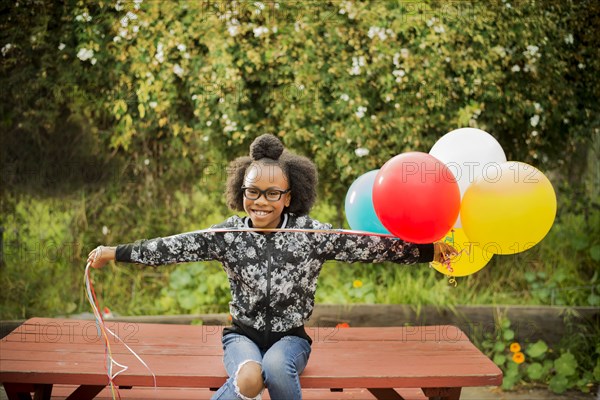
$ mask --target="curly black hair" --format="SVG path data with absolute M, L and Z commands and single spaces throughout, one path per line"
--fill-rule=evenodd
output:
M 228 206 L 235 211 L 244 211 L 243 202 L 243 195 L 241 189 L 248 168 L 253 165 L 276 165 L 280 167 L 288 180 L 292 195 L 290 204 L 285 211 L 300 215 L 308 214 L 316 199 L 317 195 L 318 174 L 315 164 L 307 158 L 285 150 L 283 144 L 276 136 L 269 134 L 263 134 L 255 139 L 250 147 L 250 156 L 244 156 L 236 158 L 230 163 L 227 171 L 228 177 L 225 192 Z

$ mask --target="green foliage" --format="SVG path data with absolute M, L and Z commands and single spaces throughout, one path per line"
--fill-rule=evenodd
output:
M 572 336 L 567 337 L 568 342 L 563 341 L 556 349 L 550 349 L 544 341 L 540 340 L 534 343 L 528 343 L 522 348 L 508 319 L 500 316 L 497 323 L 497 332 L 487 333 L 481 344 L 481 348 L 503 371 L 504 375 L 502 388 L 510 391 L 523 382 L 548 384 L 549 389 L 556 393 L 563 393 L 569 389 L 577 388 L 583 392 L 588 392 L 598 381 L 597 377 L 590 371 L 598 366 L 598 346 L 594 341 L 597 337 L 598 332 L 589 332 L 590 336 L 585 336 L 585 340 L 572 340 Z M 581 325 L 576 328 L 581 330 Z
M 156 303 L 158 310 L 164 314 L 194 314 L 211 312 L 225 312 L 230 299 L 229 288 L 229 283 L 226 275 L 218 265 L 206 265 L 195 263 L 180 266 L 169 275 L 168 285 L 162 289 Z
M 391 156 L 409 150 L 427 151 L 434 141 L 449 130 L 468 125 L 488 130 L 501 141 L 509 158 L 530 162 L 544 170 L 554 166 L 563 168 L 580 157 L 599 122 L 593 107 L 598 95 L 600 65 L 594 51 L 600 46 L 587 17 L 599 13 L 595 2 L 523 1 L 510 7 L 500 1 L 487 4 L 444 2 L 283 2 L 267 6 L 259 2 L 73 2 L 61 4 L 47 0 L 27 0 L 10 4 L 1 18 L 3 51 L 1 82 L 8 95 L 2 104 L 2 130 L 9 133 L 4 144 L 5 160 L 12 164 L 14 183 L 22 183 L 21 172 L 41 158 L 49 167 L 65 165 L 65 145 L 71 160 L 82 166 L 90 161 L 80 154 L 94 155 L 99 166 L 109 161 L 126 168 L 128 175 L 158 187 L 190 181 L 208 164 L 224 166 L 223 161 L 244 152 L 255 134 L 270 131 L 279 134 L 287 145 L 314 158 L 324 178 L 321 185 L 327 199 L 339 203 L 351 181 L 363 172 L 379 167 Z M 370 150 L 368 157 L 357 156 L 358 147 Z

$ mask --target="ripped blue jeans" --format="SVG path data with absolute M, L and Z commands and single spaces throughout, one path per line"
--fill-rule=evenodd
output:
M 302 338 L 294 336 L 286 336 L 278 341 L 266 351 L 261 351 L 255 343 L 245 336 L 234 333 L 229 333 L 222 338 L 224 353 L 224 364 L 229 377 L 225 384 L 213 395 L 212 400 L 222 399 L 227 400 L 250 399 L 241 394 L 236 384 L 237 374 L 242 365 L 252 360 L 262 366 L 262 378 L 272 400 L 298 400 L 302 398 L 299 376 L 305 368 L 311 351 L 311 347 L 308 341 Z M 253 399 L 261 399 L 260 394 Z

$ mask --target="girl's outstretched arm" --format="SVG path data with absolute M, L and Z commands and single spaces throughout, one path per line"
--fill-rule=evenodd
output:
M 90 252 L 88 256 L 88 260 L 93 268 L 100 268 L 110 261 L 145 264 L 154 266 L 179 263 L 212 260 L 220 260 L 225 247 L 223 235 L 208 231 L 197 231 L 164 237 L 147 240 L 140 240 L 133 243 L 119 245 L 115 247 L 100 246 Z

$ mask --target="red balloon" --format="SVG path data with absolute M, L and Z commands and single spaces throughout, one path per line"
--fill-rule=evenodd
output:
M 438 159 L 426 153 L 416 152 L 409 152 L 397 155 L 384 164 L 377 175 L 373 188 L 373 206 L 380 221 L 392 234 L 408 242 L 417 243 L 431 243 L 440 239 L 452 228 L 458 216 L 460 209 L 460 190 L 453 173 Z

